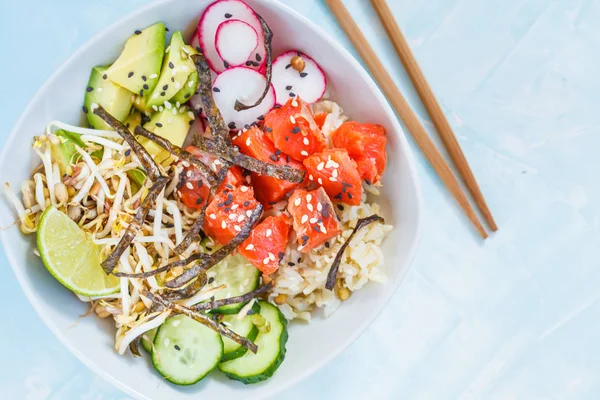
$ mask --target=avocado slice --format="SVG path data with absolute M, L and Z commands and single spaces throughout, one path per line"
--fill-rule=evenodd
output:
M 141 169 L 137 168 L 127 171 L 127 175 L 130 180 L 132 188 L 132 193 L 137 193 L 139 190 L 144 184 L 147 176 L 145 172 Z
M 190 126 L 194 119 L 192 114 L 187 107 L 182 106 L 180 111 L 174 107 L 155 113 L 147 123 L 142 127 L 168 140 L 173 144 L 178 146 L 182 146 L 190 128 Z M 136 138 L 147 150 L 154 158 L 155 161 L 164 165 L 168 165 L 173 162 L 173 158 L 171 157 L 169 152 L 148 139 L 140 136 Z
M 136 31 L 135 34 L 128 39 L 122 52 L 118 58 L 108 70 L 107 73 L 108 79 L 136 94 L 152 91 L 157 84 L 165 51 L 165 26 L 162 22 L 150 26 L 140 31 Z
M 182 104 L 186 103 L 196 92 L 199 81 L 199 77 L 198 72 L 194 70 L 189 76 L 186 82 L 183 87 L 179 90 L 171 100 L 174 103 L 178 102 Z
M 147 96 L 143 96 L 135 95 L 133 103 L 133 107 L 137 110 L 148 115 L 154 112 L 152 108 L 147 106 L 147 100 L 148 100 Z
M 120 121 L 124 121 L 129 114 L 133 101 L 131 92 L 115 84 L 106 78 L 107 67 L 98 66 L 93 68 L 90 77 L 84 98 L 84 112 L 86 112 L 88 121 L 93 128 L 101 130 L 113 130 L 99 117 L 92 113 L 93 109 L 98 105 L 102 106 L 107 112 Z
M 62 130 L 58 130 L 53 133 L 59 138 L 61 144 L 50 144 L 51 154 L 52 159 L 57 163 L 61 174 L 71 174 L 73 171 L 70 165 L 79 155 L 75 146 L 79 146 L 81 148 L 86 148 L 85 144 L 77 134 Z
M 152 108 L 164 105 L 164 101 L 168 101 L 183 87 L 187 80 L 189 75 L 195 70 L 195 66 L 189 55 L 197 52 L 189 46 L 185 45 L 181 31 L 173 32 L 170 42 L 167 55 L 164 59 L 161 74 L 158 83 L 149 97 L 147 102 L 147 106 Z

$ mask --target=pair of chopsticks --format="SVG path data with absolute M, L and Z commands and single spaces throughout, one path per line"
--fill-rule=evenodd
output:
M 325 2 L 350 40 L 393 107 L 405 124 L 416 142 L 435 171 L 484 240 L 488 235 L 454 174 L 401 93 L 345 7 L 340 0 L 325 0 Z M 481 191 L 456 138 L 429 86 L 405 38 L 397 24 L 385 0 L 371 0 L 395 48 L 438 132 L 454 164 L 491 231 L 498 229 Z

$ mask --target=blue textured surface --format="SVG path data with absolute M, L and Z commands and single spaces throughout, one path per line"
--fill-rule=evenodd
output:
M 595 399 L 600 397 L 600 302 L 600 197 L 598 151 L 600 145 L 599 94 L 600 0 L 388 0 L 456 132 L 502 230 L 482 245 L 420 155 L 418 159 L 426 207 L 424 238 L 414 265 L 395 297 L 370 329 L 335 361 L 285 394 L 285 398 L 374 399 L 529 399 L 546 398 Z M 19 114 L 44 80 L 80 45 L 111 22 L 146 2 L 145 0 L 34 0 L 0 3 L 0 34 L 5 38 L 0 71 L 3 99 L 0 109 L 0 143 L 4 143 Z M 124 395 L 91 373 L 55 339 L 36 315 L 18 286 L 4 255 L 0 249 L 0 303 L 2 307 L 0 397 L 10 399 L 125 399 Z M 431 128 L 374 13 L 367 0 L 345 0 L 348 7 L 428 128 Z M 322 2 L 317 0 L 286 0 L 282 1 L 330 30 L 331 35 L 348 44 Z

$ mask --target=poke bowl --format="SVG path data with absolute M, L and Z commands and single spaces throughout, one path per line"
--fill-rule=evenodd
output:
M 421 200 L 410 148 L 394 113 L 371 78 L 347 51 L 306 19 L 275 1 L 204 1 L 164 0 L 152 4 L 119 21 L 82 47 L 46 82 L 23 113 L 0 155 L 0 168 L 5 195 L 0 210 L 0 238 L 17 279 L 39 315 L 60 340 L 87 366 L 131 395 L 140 399 L 183 398 L 198 396 L 264 398 L 286 389 L 330 361 L 365 330 L 399 287 L 416 251 L 420 233 Z

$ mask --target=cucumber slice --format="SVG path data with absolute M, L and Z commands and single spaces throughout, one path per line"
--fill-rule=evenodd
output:
M 227 315 L 223 317 L 222 323 L 230 329 L 242 336 L 247 338 L 252 341 L 255 340 L 259 332 L 257 327 L 252 322 L 251 316 L 247 316 L 240 320 L 236 314 L 234 315 Z M 224 353 L 222 361 L 229 361 L 243 356 L 248 350 L 240 344 L 228 338 L 223 337 L 224 349 Z
M 266 321 L 268 328 L 258 334 L 255 342 L 258 347 L 258 352 L 255 354 L 251 352 L 246 352 L 243 356 L 233 360 L 220 363 L 219 368 L 228 378 L 250 384 L 261 382 L 270 378 L 281 364 L 285 358 L 286 348 L 285 346 L 288 338 L 287 325 L 287 321 L 278 308 L 266 302 L 260 301 L 261 310 L 260 314 Z
M 152 352 L 153 342 L 157 332 L 158 328 L 155 328 L 143 334 L 142 337 L 141 342 L 144 349 L 150 354 L 152 354 Z
M 217 366 L 223 355 L 223 342 L 220 334 L 184 315 L 179 315 L 169 318 L 159 328 L 154 340 L 154 350 L 152 354 L 152 362 L 156 370 L 170 382 L 179 385 L 191 385 L 201 380 Z
M 228 257 L 207 271 L 207 275 L 210 283 L 206 287 L 214 287 L 226 284 L 227 288 L 215 292 L 214 296 L 216 300 L 238 296 L 242 295 L 257 289 L 260 282 L 260 271 L 240 255 Z M 213 313 L 226 314 L 237 314 L 246 303 L 239 303 L 225 306 L 212 310 Z

